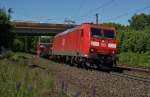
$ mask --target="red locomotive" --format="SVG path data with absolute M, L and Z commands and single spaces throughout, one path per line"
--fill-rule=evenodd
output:
M 69 62 L 74 63 L 84 63 L 89 62 L 90 64 L 94 64 L 96 63 L 106 65 L 104 64 L 108 64 L 112 66 L 116 64 L 116 60 L 117 46 L 118 43 L 116 39 L 116 32 L 115 28 L 109 27 L 93 24 L 83 24 L 79 26 L 78 27 L 67 30 L 55 36 L 53 40 L 52 51 L 52 56 L 56 57 L 57 58 L 62 59 Z

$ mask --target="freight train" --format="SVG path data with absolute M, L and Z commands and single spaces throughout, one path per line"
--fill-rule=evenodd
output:
M 101 67 L 99 66 L 102 65 L 115 66 L 116 65 L 117 57 L 116 58 L 118 42 L 116 38 L 116 29 L 112 27 L 108 27 L 100 25 L 85 23 L 86 24 L 81 24 L 80 26 L 70 29 L 67 30 L 55 36 L 53 40 L 52 46 L 50 49 L 50 56 L 57 60 L 63 60 L 64 62 L 68 62 L 71 64 L 77 64 L 82 66 L 87 65 L 87 64 L 92 66 L 96 64 L 97 67 Z

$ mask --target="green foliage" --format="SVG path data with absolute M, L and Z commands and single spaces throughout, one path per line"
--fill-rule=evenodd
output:
M 31 53 L 35 52 L 37 45 L 38 41 L 38 37 L 34 36 L 16 36 L 16 37 L 13 44 L 13 50 L 17 52 L 21 52 L 19 51 L 24 52 L 33 52 Z M 25 43 L 26 41 L 26 45 Z
M 0 96 L 3 97 L 45 97 L 45 96 L 47 97 L 50 90 L 51 91 L 54 87 L 54 83 L 52 79 L 51 78 L 51 73 L 47 73 L 39 72 L 41 70 L 35 69 L 35 70 L 28 67 L 28 65 L 23 62 L 28 59 L 21 58 L 22 54 L 15 54 L 12 56 L 13 58 L 5 58 L 0 60 Z M 14 62 L 14 58 L 16 60 L 17 58 L 17 61 Z
M 58 95 L 60 96 L 58 97 L 68 97 L 64 91 L 60 91 Z
M 27 52 L 34 53 L 37 47 L 37 45 L 38 41 L 39 41 L 37 36 L 16 36 L 16 40 L 15 38 L 13 45 L 13 50 L 16 51 L 22 51 Z M 50 43 L 50 42 L 52 38 L 53 37 L 48 36 L 44 36 L 42 37 L 41 38 L 41 42 L 44 43 Z M 25 41 L 26 43 L 26 48 L 25 45 Z
M 2 46 L 6 48 L 11 49 L 12 47 L 13 41 L 15 34 L 9 31 L 14 27 L 13 25 L 10 21 L 10 9 L 8 12 L 5 10 L 0 8 L 0 48 Z
M 14 41 L 13 46 L 13 50 L 16 51 L 23 51 L 24 49 L 24 45 L 23 41 L 20 40 L 16 38 Z
M 1 54 L 0 59 L 3 59 L 8 58 L 8 59 L 12 57 L 14 54 L 13 52 L 9 50 L 9 51 L 4 52 L 6 53 Z
M 35 52 L 37 45 L 38 41 L 38 37 L 27 37 L 27 45 L 28 49 L 27 47 L 27 52 Z
M 149 34 L 141 31 L 137 31 L 133 29 L 128 28 L 125 30 L 120 30 L 120 51 L 123 52 L 131 51 L 134 52 L 144 53 L 148 51 L 148 47 L 147 47 L 149 44 Z
M 131 52 L 127 52 L 129 53 L 122 53 L 118 55 L 119 59 L 119 64 L 130 65 L 128 66 L 142 67 L 146 67 L 150 68 L 150 55 L 144 54 L 135 53 Z
M 141 14 L 136 14 L 133 16 L 132 17 L 130 21 L 129 19 L 130 26 L 137 30 L 143 30 L 144 28 L 145 27 L 149 25 L 150 25 L 150 15 L 147 15 L 143 13 Z
M 50 41 L 53 37 L 48 36 L 45 36 L 41 37 L 41 42 L 45 43 L 49 43 Z
M 146 34 L 145 37 L 145 45 L 146 51 L 149 55 L 150 53 L 150 24 L 148 27 L 147 25 L 144 29 L 144 33 Z

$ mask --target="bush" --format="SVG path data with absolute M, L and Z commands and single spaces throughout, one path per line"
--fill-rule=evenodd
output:
M 15 39 L 13 45 L 13 50 L 16 51 L 23 51 L 24 50 L 24 46 L 23 42 L 18 39 Z
M 5 9 L 0 8 L 0 47 L 2 47 L 3 45 L 3 47 L 8 49 L 12 49 L 13 39 L 14 41 L 15 35 L 13 32 L 10 32 L 14 27 L 13 23 L 10 21 L 10 8 L 7 12 Z
M 5 58 L 0 60 L 0 96 L 3 97 L 44 97 L 49 95 L 45 93 L 51 93 L 52 89 L 54 88 L 54 83 L 52 79 L 51 78 L 51 73 L 39 72 L 38 68 L 37 70 L 36 68 L 35 70 L 28 67 L 30 66 L 27 65 L 22 65 L 24 64 L 24 60 L 21 60 L 20 55 L 22 54 L 17 54 L 19 53 L 13 55 L 13 59 L 17 59 L 19 62 L 12 62 L 12 60 Z
M 0 59 L 2 59 L 7 58 L 7 59 L 11 58 L 14 54 L 12 51 L 8 50 L 4 52 L 3 52 L 0 57 Z
M 150 55 L 146 54 L 142 54 L 130 52 L 125 52 L 127 53 L 122 53 L 118 55 L 119 59 L 119 64 L 123 64 L 131 66 L 140 67 L 150 67 Z

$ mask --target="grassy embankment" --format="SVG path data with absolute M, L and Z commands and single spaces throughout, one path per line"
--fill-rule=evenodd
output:
M 42 69 L 40 72 L 40 69 L 34 69 L 30 68 L 27 64 L 27 57 L 26 57 L 22 54 L 8 54 L 10 55 L 6 55 L 4 58 L 0 58 L 0 97 L 40 97 L 51 96 L 57 94 L 59 94 L 59 92 L 53 94 L 54 82 L 52 79 L 52 75 L 49 71 L 49 73 L 42 73 Z M 60 94 L 60 97 L 64 96 Z
M 138 67 L 150 68 L 150 55 L 146 54 L 141 54 L 129 52 L 127 53 L 122 53 L 118 55 L 119 59 L 119 64 L 124 64 L 129 66 Z

